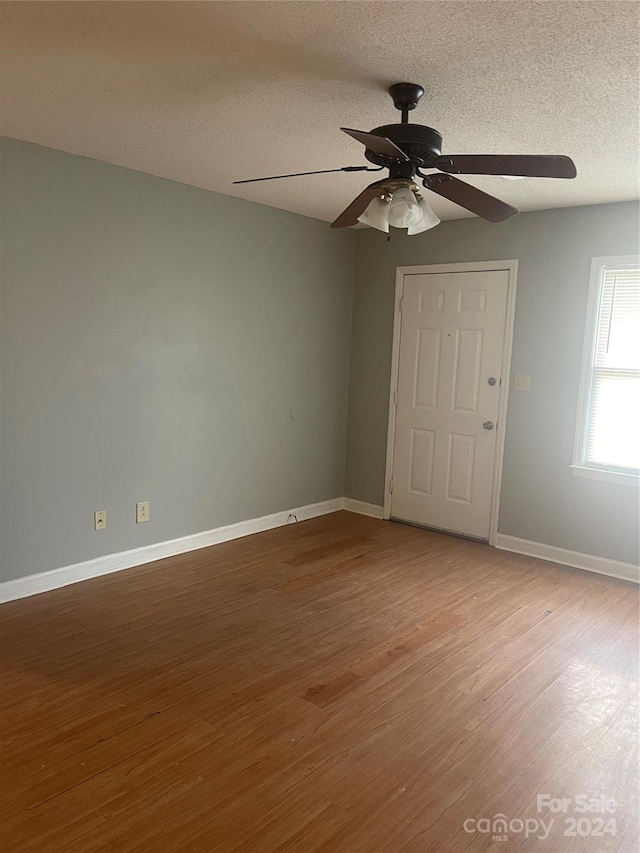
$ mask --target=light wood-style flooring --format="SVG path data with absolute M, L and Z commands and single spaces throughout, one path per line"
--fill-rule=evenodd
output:
M 495 550 L 486 545 L 341 512 L 78 584 L 1 606 L 0 849 L 5 853 L 461 853 L 483 851 L 638 852 L 638 594 L 634 585 Z M 589 835 L 564 835 L 579 795 L 615 801 L 612 813 L 587 812 Z M 502 841 L 476 822 L 500 813 L 515 823 Z M 554 821 L 546 841 L 519 830 L 519 821 Z M 538 794 L 571 801 L 565 814 L 537 807 Z

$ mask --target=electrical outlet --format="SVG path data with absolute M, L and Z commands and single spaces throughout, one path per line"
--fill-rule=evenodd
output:
M 106 528 L 106 511 L 94 511 L 94 530 L 98 531 Z
M 516 374 L 514 382 L 514 389 L 520 391 L 524 391 L 528 392 L 530 389 L 530 375 L 520 375 Z
M 141 502 L 136 502 L 136 523 L 141 523 L 146 522 L 150 520 L 149 509 L 149 501 L 145 501 Z

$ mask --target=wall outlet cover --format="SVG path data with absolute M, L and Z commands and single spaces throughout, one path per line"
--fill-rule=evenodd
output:
M 515 374 L 514 389 L 520 391 L 530 391 L 530 375 L 525 375 Z
M 150 521 L 149 506 L 149 501 L 144 501 L 142 502 L 136 502 L 136 523 L 142 523 Z
M 94 530 L 98 531 L 106 528 L 106 511 L 94 511 Z

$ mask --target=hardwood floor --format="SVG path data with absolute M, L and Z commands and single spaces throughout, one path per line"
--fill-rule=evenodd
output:
M 495 550 L 488 546 L 341 512 L 86 582 L 2 606 L 1 783 L 2 851 L 17 853 L 422 853 L 429 851 L 638 851 L 638 594 L 634 585 Z M 575 811 L 580 795 L 616 800 L 613 813 Z M 512 824 L 504 841 L 495 840 L 482 821 L 500 813 Z M 547 801 L 537 810 L 537 795 L 570 799 L 566 812 L 554 812 Z M 572 817 L 582 835 L 564 836 Z

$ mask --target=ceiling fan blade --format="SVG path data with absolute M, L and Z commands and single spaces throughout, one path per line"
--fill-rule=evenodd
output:
M 250 179 L 245 179 L 232 182 L 234 184 L 240 184 L 272 180 L 292 177 L 312 175 L 329 173 L 342 172 L 380 171 L 383 167 L 350 166 L 334 169 L 322 170 L 288 174 Z
M 339 128 L 344 132 L 363 144 L 368 149 L 380 155 L 406 161 L 410 158 L 397 146 L 389 139 L 374 134 L 347 128 Z
M 435 167 L 444 172 L 456 174 L 476 174 L 558 178 L 571 179 L 576 177 L 576 167 L 570 157 L 562 155 L 449 155 L 438 158 L 435 163 Z
M 358 195 L 342 213 L 337 218 L 331 225 L 331 228 L 347 227 L 357 224 L 358 218 L 366 209 L 370 203 L 380 192 L 386 181 L 379 181 L 370 185 Z
M 518 213 L 518 209 L 464 182 L 443 174 L 432 174 L 425 177 L 423 183 L 426 188 L 442 196 L 487 220 L 493 222 L 502 221 Z

